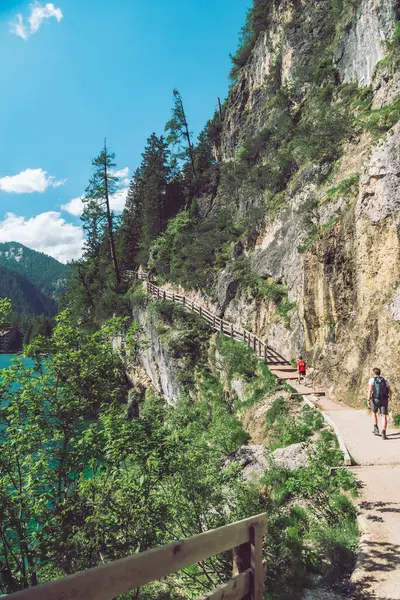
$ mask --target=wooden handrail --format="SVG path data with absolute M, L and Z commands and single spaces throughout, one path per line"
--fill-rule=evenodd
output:
M 187 310 L 200 315 L 203 319 L 209 323 L 214 330 L 239 341 L 243 341 L 249 345 L 257 355 L 270 365 L 289 365 L 291 364 L 276 351 L 259 338 L 252 333 L 243 328 L 237 329 L 232 323 L 221 318 L 199 305 L 190 300 L 183 295 L 172 293 L 150 282 L 148 274 L 144 273 L 139 273 L 138 278 L 146 282 L 147 290 L 150 295 L 155 298 L 171 301 L 181 305 Z
M 238 600 L 249 597 L 253 600 L 263 600 L 264 567 L 262 557 L 262 540 L 267 531 L 267 514 L 263 513 L 183 540 L 83 571 L 62 579 L 20 591 L 9 596 L 14 600 L 108 600 L 174 573 L 186 567 L 231 549 L 248 558 L 248 564 L 237 576 L 205 597 L 214 600 Z

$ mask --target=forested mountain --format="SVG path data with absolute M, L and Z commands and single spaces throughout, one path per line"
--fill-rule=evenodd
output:
M 31 249 L 17 242 L 0 243 L 0 264 L 7 269 L 18 273 L 28 280 L 45 295 L 54 299 L 58 297 L 64 290 L 66 283 L 70 276 L 70 270 L 68 266 L 45 254 Z
M 43 293 L 25 277 L 18 273 L 9 270 L 0 265 L 0 297 L 7 297 L 11 300 L 14 313 L 21 314 L 40 315 L 42 314 L 50 316 L 55 315 L 57 311 L 57 306 L 56 301 L 50 298 Z

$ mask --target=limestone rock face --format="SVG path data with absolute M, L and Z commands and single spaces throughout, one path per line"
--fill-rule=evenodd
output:
M 356 218 L 365 217 L 373 223 L 377 223 L 387 218 L 398 215 L 400 208 L 400 124 L 397 124 L 380 144 L 372 151 L 371 155 L 362 172 L 360 195 L 356 207 Z
M 285 189 L 283 207 L 272 215 L 268 213 L 256 236 L 245 245 L 243 253 L 254 274 L 287 286 L 288 300 L 296 306 L 287 316 L 286 322 L 278 316 L 274 302 L 255 296 L 235 281 L 234 274 L 227 269 L 219 274 L 215 293 L 219 309 L 226 319 L 253 331 L 289 361 L 302 352 L 314 369 L 316 383 L 337 398 L 354 406 L 363 406 L 369 373 L 374 366 L 379 366 L 394 388 L 393 412 L 400 412 L 400 184 L 400 123 L 378 137 L 367 131 L 355 131 L 327 180 L 323 168 L 331 169 L 332 165 L 306 164 Z M 301 105 L 307 95 L 307 85 L 302 85 L 302 75 L 309 68 L 315 72 L 315 60 L 320 60 L 324 50 L 330 54 L 337 83 L 357 83 L 360 87 L 371 86 L 373 110 L 381 109 L 398 99 L 400 92 L 400 73 L 384 58 L 400 12 L 400 4 L 395 0 L 343 0 L 344 10 L 333 34 L 327 15 L 332 16 L 332 2 L 323 0 L 312 2 L 285 0 L 272 5 L 268 31 L 259 37 L 249 61 L 239 72 L 238 80 L 227 100 L 219 153 L 225 161 L 237 160 L 238 152 L 262 130 L 268 119 L 268 87 L 271 74 L 280 68 L 280 85 L 288 85 L 295 90 L 293 102 Z M 311 196 L 317 197 L 319 234 L 311 250 L 299 251 L 308 235 L 300 209 Z M 237 192 L 235 201 L 239 213 L 244 215 L 253 208 L 262 206 L 264 201 L 260 193 L 249 194 L 245 186 Z M 329 197 L 328 192 L 347 180 L 355 180 L 355 190 L 349 195 L 339 192 Z M 300 9 L 301 19 L 296 19 L 296 7 Z M 267 154 L 259 160 L 268 160 Z
M 141 365 L 155 390 L 170 404 L 176 403 L 182 390 L 178 380 L 179 367 L 179 363 L 168 350 L 165 344 L 162 343 L 160 336 L 157 330 L 156 321 L 152 314 L 143 310 L 136 309 L 133 315 L 134 319 L 143 327 L 145 337 L 148 343 L 147 348 L 141 353 L 140 360 Z
M 358 8 L 356 20 L 350 30 L 344 34 L 338 45 L 335 56 L 342 81 L 347 82 L 356 82 L 362 86 L 370 86 L 376 64 L 385 57 L 385 41 L 389 40 L 393 32 L 396 15 L 396 0 L 362 0 Z

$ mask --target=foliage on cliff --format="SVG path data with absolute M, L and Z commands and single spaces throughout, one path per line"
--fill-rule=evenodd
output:
M 218 348 L 222 362 L 217 369 L 210 363 L 209 336 L 197 320 L 188 320 L 165 303 L 153 303 L 160 320 L 162 343 L 169 346 L 179 340 L 179 353 L 190 357 L 196 344 L 198 356 L 189 395 L 184 392 L 175 407 L 169 407 L 149 389 L 140 404 L 140 417 L 127 419 L 125 369 L 136 360 L 145 341 L 139 327 L 133 324 L 127 334 L 128 345 L 119 352 L 112 349 L 111 338 L 128 327 L 126 320 L 115 318 L 95 334 L 71 327 L 69 314 L 60 314 L 52 340 L 37 339 L 26 351 L 34 363 L 30 368 L 19 360 L 1 376 L 0 457 L 2 476 L 0 490 L 2 512 L 0 554 L 1 566 L 0 589 L 7 593 L 213 528 L 267 510 L 270 528 L 266 550 L 269 562 L 268 588 L 272 598 L 294 598 L 316 573 L 327 581 L 350 566 L 355 536 L 353 509 L 341 491 L 353 489 L 352 477 L 340 471 L 330 477 L 328 467 L 342 460 L 330 435 L 321 436 L 316 455 L 307 468 L 293 473 L 274 468 L 265 474 L 264 487 L 243 480 L 240 464 L 229 459 L 249 439 L 232 406 L 221 369 L 247 377 L 253 394 L 256 364 L 243 365 L 243 354 L 250 351 L 240 344 L 219 339 Z M 232 566 L 229 552 L 184 571 L 162 583 L 135 592 L 135 598 L 173 598 L 204 593 L 230 576 Z M 276 390 L 274 378 L 265 378 L 263 394 Z M 309 509 L 300 508 L 305 499 L 311 499 Z

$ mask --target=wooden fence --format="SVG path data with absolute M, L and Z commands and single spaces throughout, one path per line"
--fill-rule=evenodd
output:
M 264 513 L 259 515 L 218 528 L 183 540 L 83 571 L 62 579 L 26 589 L 8 596 L 14 600 L 109 600 L 145 585 L 163 578 L 189 566 L 226 551 L 233 549 L 234 575 L 232 579 L 201 598 L 201 600 L 263 600 L 266 565 L 263 561 L 263 538 L 267 532 L 267 515 Z
M 245 329 L 236 327 L 231 323 L 219 317 L 182 295 L 170 292 L 150 282 L 147 274 L 141 273 L 138 278 L 145 281 L 148 293 L 153 297 L 159 300 L 164 300 L 171 301 L 182 306 L 184 308 L 199 315 L 216 331 L 228 336 L 237 341 L 242 341 L 252 348 L 257 355 L 270 365 L 290 365 L 290 363 L 262 340 L 250 332 Z

